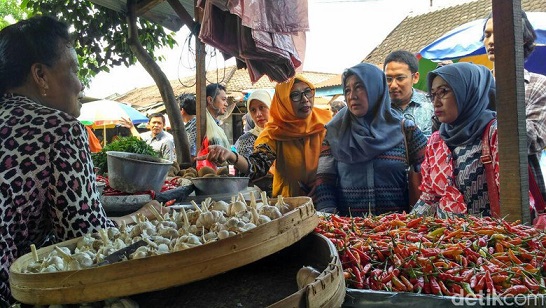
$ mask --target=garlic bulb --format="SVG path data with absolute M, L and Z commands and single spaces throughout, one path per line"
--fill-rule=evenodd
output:
M 221 239 L 219 240 L 224 239 L 230 236 L 229 231 L 224 229 L 224 230 L 219 231 L 218 234 L 218 238 Z
M 210 209 L 223 212 L 228 213 L 229 207 L 229 203 L 226 202 L 222 200 L 220 200 L 213 203 Z
M 282 214 L 280 210 L 275 206 L 266 205 L 261 208 L 261 214 L 262 214 L 268 217 L 272 220 L 282 217 Z
M 288 204 L 284 202 L 283 197 L 284 196 L 280 195 L 279 194 L 277 202 L 275 205 L 280 211 L 282 214 L 286 214 L 288 212 L 292 210 L 291 206 Z
M 231 216 L 233 216 L 240 212 L 248 210 L 246 205 L 243 201 L 239 201 L 239 200 L 230 204 L 228 215 Z
M 301 289 L 307 285 L 313 282 L 320 274 L 320 272 L 314 268 L 310 266 L 303 266 L 297 273 L 296 279 L 298 285 L 298 289 Z

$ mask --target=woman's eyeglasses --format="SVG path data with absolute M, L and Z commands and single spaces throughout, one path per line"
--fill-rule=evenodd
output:
M 300 102 L 303 98 L 303 96 L 304 94 L 307 99 L 311 99 L 313 98 L 315 94 L 315 90 L 310 88 L 308 88 L 303 91 L 304 92 L 297 91 L 291 92 L 289 96 L 292 102 Z
M 435 92 L 431 92 L 426 96 L 432 101 L 433 101 L 437 98 L 442 99 L 446 96 L 446 94 L 452 91 L 452 90 L 446 87 L 439 87 Z

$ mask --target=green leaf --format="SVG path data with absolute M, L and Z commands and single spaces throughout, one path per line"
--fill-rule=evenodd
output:
M 108 172 L 107 159 L 106 151 L 116 151 L 133 153 L 150 155 L 156 157 L 160 157 L 158 153 L 149 145 L 143 140 L 137 137 L 133 136 L 126 137 L 120 137 L 116 140 L 104 146 L 100 152 L 92 154 L 93 163 L 95 167 L 99 168 L 98 174 L 104 174 Z

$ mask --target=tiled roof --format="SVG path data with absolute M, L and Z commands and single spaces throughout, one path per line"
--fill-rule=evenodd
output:
M 238 93 L 251 89 L 270 88 L 274 88 L 276 83 L 269 80 L 265 75 L 254 84 L 250 81 L 250 77 L 246 69 L 238 69 L 234 66 L 222 69 L 206 72 L 207 83 L 218 82 L 225 85 L 229 94 Z M 159 90 L 155 84 L 145 87 L 137 88 L 117 97 L 111 98 L 116 101 L 129 103 L 133 106 L 138 107 L 142 107 L 154 104 L 162 101 Z M 195 93 L 195 76 L 190 76 L 175 80 L 170 80 L 175 96 L 185 93 Z M 331 73 L 309 72 L 303 72 L 304 76 L 311 82 L 315 84 L 322 82 L 336 75 Z
M 336 74 L 336 75 L 324 81 L 320 82 L 316 84 L 315 85 L 316 88 L 323 88 L 337 86 L 341 86 L 341 74 Z
M 470 2 L 446 8 L 416 16 L 408 16 L 388 35 L 386 39 L 371 52 L 363 61 L 382 66 L 384 60 L 387 55 L 394 50 L 403 49 L 415 53 L 419 52 L 421 49 L 452 29 L 458 26 L 476 19 L 485 18 L 491 11 L 491 1 L 481 0 Z M 526 12 L 541 11 L 546 11 L 546 0 L 521 0 L 522 7 Z

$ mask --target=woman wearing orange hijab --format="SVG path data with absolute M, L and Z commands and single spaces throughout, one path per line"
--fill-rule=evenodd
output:
M 89 126 L 85 126 L 86 130 L 88 134 L 89 144 L 91 152 L 94 153 L 100 152 L 102 149 L 102 145 L 101 147 L 100 141 L 96 136 L 93 131 Z
M 196 159 L 201 160 L 207 160 L 221 164 L 225 162 L 232 164 L 242 173 L 248 175 L 252 180 L 266 175 L 270 168 L 274 164 L 272 196 L 282 195 L 286 197 L 293 196 L 308 195 L 314 184 L 321 146 L 326 132 L 324 126 L 331 118 L 331 113 L 327 110 L 322 110 L 314 107 L 315 86 L 300 74 L 286 82 L 277 84 L 270 110 L 270 119 L 256 141 L 254 147 L 254 152 L 246 158 L 220 146 L 208 146 L 209 153 Z

